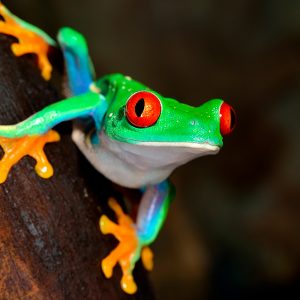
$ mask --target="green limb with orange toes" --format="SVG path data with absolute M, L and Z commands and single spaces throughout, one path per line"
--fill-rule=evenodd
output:
M 37 160 L 36 170 L 39 176 L 46 178 L 52 177 L 53 169 L 46 157 L 43 148 L 46 143 L 59 141 L 60 138 L 58 133 L 51 129 L 56 125 L 62 122 L 83 116 L 94 115 L 100 116 L 97 110 L 102 109 L 103 101 L 98 93 L 91 92 L 84 95 L 75 96 L 71 98 L 50 105 L 22 122 L 15 125 L 0 125 L 0 144 L 4 151 L 4 155 L 0 162 L 0 184 L 5 181 L 10 170 L 23 156 L 28 155 Z M 81 106 L 84 100 L 85 106 Z
M 108 279 L 112 276 L 113 269 L 118 263 L 122 271 L 121 286 L 123 290 L 130 294 L 137 292 L 137 286 L 133 277 L 132 272 L 137 261 L 140 257 L 145 268 L 149 271 L 153 269 L 153 254 L 148 245 L 152 243 L 156 238 L 165 220 L 169 206 L 174 196 L 174 188 L 166 181 L 161 183 L 147 188 L 142 197 L 141 204 L 135 224 L 128 215 L 124 214 L 121 208 L 114 199 L 109 199 L 109 205 L 116 215 L 117 223 L 112 222 L 104 214 L 100 219 L 100 229 L 103 234 L 113 234 L 119 242 L 118 246 L 103 260 L 101 265 L 104 273 Z
M 115 200 L 109 199 L 109 205 L 116 215 L 117 223 L 113 222 L 104 215 L 100 218 L 100 229 L 103 234 L 113 234 L 120 243 L 102 261 L 101 265 L 104 275 L 108 278 L 112 277 L 114 267 L 119 264 L 122 271 L 121 288 L 130 295 L 136 292 L 137 287 L 132 274 L 136 263 L 140 257 L 146 269 L 151 270 L 153 266 L 153 254 L 148 247 L 156 238 L 166 218 L 168 210 L 174 196 L 174 188 L 167 179 L 173 170 L 191 160 L 204 155 L 216 154 L 223 145 L 223 137 L 231 132 L 235 126 L 235 114 L 231 106 L 220 99 L 210 100 L 197 107 L 189 106 L 174 99 L 165 97 L 141 83 L 121 74 L 110 74 L 96 80 L 86 41 L 81 34 L 70 28 L 62 28 L 58 35 L 58 43 L 63 52 L 71 97 L 48 106 L 22 122 L 14 125 L 0 125 L 0 144 L 5 152 L 0 163 L 0 183 L 4 182 L 11 168 L 26 154 L 37 160 L 36 170 L 39 176 L 46 178 L 52 176 L 53 170 L 45 155 L 43 148 L 46 143 L 60 140 L 58 134 L 52 128 L 61 122 L 75 119 L 72 136 L 74 142 L 94 167 L 110 180 L 124 187 L 140 189 L 143 193 L 135 221 L 124 213 Z M 0 13 L 4 19 L 0 24 L 0 33 L 12 35 L 18 39 L 18 43 L 12 44 L 12 51 L 16 56 L 28 53 L 36 53 L 41 74 L 47 81 L 50 77 L 52 68 L 47 57 L 48 46 L 56 43 L 39 29 L 21 20 L 9 12 L 1 3 Z

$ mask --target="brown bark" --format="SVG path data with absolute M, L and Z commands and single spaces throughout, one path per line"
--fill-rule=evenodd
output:
M 6 182 L 0 186 L 0 299 L 110 299 L 154 299 L 145 272 L 139 263 L 135 275 L 139 289 L 136 295 L 128 296 L 120 288 L 120 268 L 116 269 L 112 279 L 105 279 L 100 268 L 100 262 L 116 244 L 116 240 L 111 236 L 103 236 L 99 230 L 98 221 L 101 213 L 112 214 L 107 205 L 107 198 L 112 195 L 118 196 L 111 183 L 89 165 L 72 142 L 70 137 L 71 127 L 69 122 L 55 128 L 61 133 L 61 142 L 46 144 L 45 151 L 55 170 L 54 176 L 47 180 L 38 177 L 34 170 L 34 161 L 28 157 L 23 158 L 12 170 Z M 19 122 L 48 104 L 63 98 L 55 87 L 55 81 L 60 85 L 61 78 L 57 71 L 55 78 L 49 83 L 43 80 L 37 67 L 35 56 L 27 55 L 17 58 L 12 54 L 9 45 L 14 39 L 0 34 L 0 124 L 11 124 Z M 62 61 L 59 54 L 56 61 Z

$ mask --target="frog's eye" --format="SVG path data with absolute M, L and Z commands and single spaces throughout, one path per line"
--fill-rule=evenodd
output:
M 161 103 L 158 97 L 152 93 L 147 91 L 142 91 L 134 94 L 127 101 L 125 113 L 128 120 L 132 125 L 137 127 L 142 128 L 148 127 L 154 125 L 157 121 L 161 113 Z
M 228 104 L 227 103 L 223 102 L 220 109 L 220 129 L 221 133 L 223 136 L 228 134 L 232 132 L 235 127 L 236 123 L 236 116 L 235 112 L 232 107 Z

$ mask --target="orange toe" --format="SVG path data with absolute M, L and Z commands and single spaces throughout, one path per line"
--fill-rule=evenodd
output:
M 45 80 L 49 80 L 51 77 L 52 67 L 49 61 L 48 57 L 49 45 L 47 41 L 40 35 L 35 32 L 28 27 L 28 28 L 23 24 L 18 22 L 16 18 L 6 9 L 4 5 L 0 3 L 0 15 L 3 17 L 4 21 L 0 21 L 0 33 L 10 35 L 16 37 L 19 42 L 12 44 L 11 48 L 13 53 L 17 56 L 20 56 L 26 54 L 36 54 L 38 58 L 38 65 Z
M 53 169 L 46 156 L 43 149 L 46 143 L 51 142 L 57 142 L 60 138 L 59 134 L 55 130 L 51 130 L 43 135 L 27 136 L 19 138 L 12 138 L 0 137 L 0 146 L 3 148 L 4 154 L 0 162 L 0 183 L 4 183 L 7 178 L 9 172 L 12 167 L 21 159 L 25 156 L 28 155 L 32 157 L 36 160 L 36 164 L 35 169 L 38 175 L 43 178 L 50 178 L 53 174 Z
M 100 229 L 103 234 L 113 234 L 119 242 L 115 249 L 112 250 L 107 257 L 102 260 L 102 268 L 104 275 L 109 279 L 112 275 L 113 269 L 117 263 L 121 266 L 122 273 L 121 286 L 124 291 L 129 294 L 133 294 L 138 290 L 132 274 L 136 261 L 140 258 L 141 248 L 135 226 L 130 217 L 124 213 L 122 209 L 115 199 L 109 199 L 109 205 L 116 214 L 117 219 L 117 223 L 115 223 L 110 220 L 104 214 L 100 219 Z

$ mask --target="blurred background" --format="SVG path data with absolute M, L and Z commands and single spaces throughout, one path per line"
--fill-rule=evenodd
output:
M 147 84 L 162 94 L 196 106 L 211 98 L 223 98 L 235 108 L 238 118 L 238 125 L 232 135 L 225 138 L 224 147 L 217 156 L 203 157 L 176 170 L 172 177 L 177 189 L 177 196 L 171 208 L 166 224 L 154 245 L 156 266 L 151 276 L 158 299 L 259 299 L 280 296 L 284 299 L 300 298 L 300 69 L 300 1 L 260 0 L 105 0 L 42 0 L 3 1 L 19 16 L 39 26 L 54 37 L 61 26 L 71 26 L 80 31 L 87 37 L 98 76 L 108 73 L 121 72 Z

